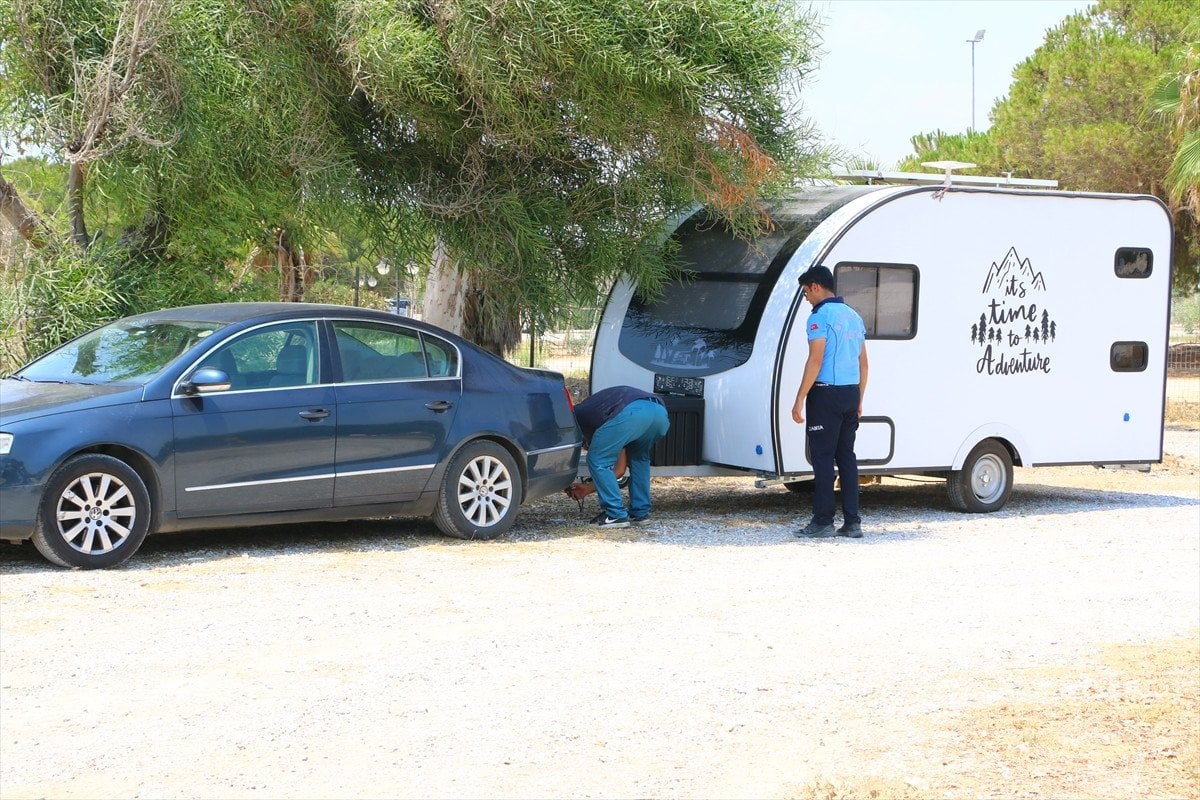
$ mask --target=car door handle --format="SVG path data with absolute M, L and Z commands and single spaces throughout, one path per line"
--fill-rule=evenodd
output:
M 325 409 L 311 409 L 299 413 L 300 417 L 311 422 L 319 421 L 330 416 L 331 412 Z
M 425 407 L 437 413 L 442 413 L 452 408 L 453 404 L 448 401 L 440 400 L 442 401 L 433 401 L 425 404 Z

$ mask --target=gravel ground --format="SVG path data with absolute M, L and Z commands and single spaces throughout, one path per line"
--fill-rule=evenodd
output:
M 1100 645 L 1198 636 L 1200 613 L 1200 431 L 1169 430 L 1165 463 L 1148 475 L 1069 468 L 1018 471 L 1013 499 L 998 515 L 963 515 L 947 511 L 941 482 L 889 480 L 863 490 L 864 540 L 800 541 L 791 536 L 809 499 L 740 479 L 655 481 L 655 521 L 643 528 L 598 532 L 584 525 L 594 509 L 551 497 L 527 509 L 511 535 L 494 543 L 464 543 L 432 536 L 430 525 L 411 520 L 152 537 L 125 570 L 76 573 L 50 568 L 29 548 L 0 547 L 0 797 L 16 798 L 541 797 L 781 797 L 814 780 L 886 776 L 916 787 L 944 787 L 971 769 L 970 760 L 950 763 L 956 736 L 944 721 L 997 702 L 1054 692 L 1030 687 L 1027 670 L 1086 662 Z M 1101 776 L 1086 794 L 1116 797 L 1146 794 L 1144 776 L 1136 769 Z

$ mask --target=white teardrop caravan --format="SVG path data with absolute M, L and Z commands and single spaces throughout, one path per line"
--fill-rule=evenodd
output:
M 1170 282 L 1171 222 L 1164 205 L 1155 197 L 952 186 L 832 186 L 807 189 L 768 206 L 774 228 L 751 243 L 738 239 L 701 210 L 681 222 L 672 234 L 691 274 L 668 285 L 660 298 L 646 303 L 627 280 L 614 287 L 603 313 L 593 349 L 591 389 L 627 384 L 666 395 L 673 428 L 656 452 L 654 475 L 748 474 L 786 482 L 812 477 L 803 428 L 789 414 L 808 352 L 803 323 L 810 311 L 796 280 L 810 265 L 823 264 L 834 272 L 838 293 L 863 316 L 867 326 L 870 378 L 856 448 L 862 474 L 922 474 L 948 477 L 951 503 L 966 511 L 993 511 L 1004 505 L 1012 484 L 1012 466 L 1087 464 L 1143 467 L 1161 461 Z

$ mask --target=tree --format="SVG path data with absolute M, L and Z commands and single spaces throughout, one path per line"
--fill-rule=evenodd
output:
M 932 132 L 917 134 L 910 139 L 915 154 L 901 161 L 898 167 L 901 171 L 920 172 L 928 171 L 922 164 L 929 161 L 950 160 L 976 164 L 975 168 L 962 170 L 959 174 L 974 175 L 998 175 L 1009 170 L 990 135 L 985 132 L 969 131 L 963 134 L 953 134 L 938 130 Z
M 256 8 L 236 3 L 145 0 L 0 0 L 0 139 L 32 144 L 65 167 L 65 204 L 42 212 L 37 229 L 52 234 L 26 246 L 20 273 L 28 288 L 13 324 L 26 331 L 35 351 L 113 314 L 191 302 L 263 296 L 261 283 L 230 280 L 226 264 L 240 262 L 257 243 L 272 253 L 278 240 L 315 242 L 357 203 L 358 192 L 343 190 L 356 180 L 355 166 L 319 98 L 320 70 L 297 68 L 321 56 L 311 51 L 312 41 L 291 34 L 304 29 L 304 18 L 290 17 L 282 6 Z M 104 290 L 113 302 L 95 304 L 90 318 L 65 305 L 74 279 Z
M 1075 14 L 1047 33 L 1045 41 L 1033 55 L 1016 68 L 1009 95 L 993 107 L 991 137 L 1005 159 L 1020 176 L 1057 179 L 1062 187 L 1075 190 L 1148 193 L 1169 199 L 1165 181 L 1172 163 L 1172 123 L 1152 113 L 1150 99 L 1161 74 L 1177 73 L 1187 44 L 1186 31 L 1200 16 L 1200 0 L 1101 0 L 1084 12 Z M 1200 267 L 1200 250 L 1196 225 L 1180 215 L 1176 206 L 1175 271 L 1177 285 L 1195 285 Z
M 694 0 L 675 2 L 569 0 L 152 0 L 0 0 L 0 118 L 23 138 L 48 147 L 71 166 L 69 227 L 72 246 L 87 249 L 97 239 L 87 220 L 88 198 L 103 195 L 127 254 L 118 271 L 171 292 L 150 292 L 155 301 L 207 297 L 222 285 L 223 264 L 256 244 L 295 264 L 299 246 L 310 251 L 350 220 L 367 231 L 373 253 L 397 264 L 443 252 L 442 265 L 466 277 L 468 300 L 493 320 L 552 317 L 627 271 L 652 292 L 670 271 L 669 255 L 659 249 L 661 219 L 693 203 L 709 204 L 746 231 L 754 228 L 756 198 L 816 166 L 819 154 L 781 102 L 781 82 L 802 77 L 812 62 L 812 20 L 784 0 Z
M 1177 145 L 1170 169 L 1165 180 L 1172 203 L 1187 210 L 1194 224 L 1200 223 L 1200 41 L 1194 41 L 1187 48 L 1183 58 L 1181 72 L 1163 77 L 1153 97 L 1153 106 L 1155 113 L 1174 123 L 1174 141 Z M 1200 33 L 1200 21 L 1193 26 L 1193 33 Z

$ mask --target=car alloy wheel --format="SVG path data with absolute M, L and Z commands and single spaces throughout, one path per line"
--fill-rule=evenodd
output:
M 521 478 L 511 454 L 495 442 L 480 440 L 469 444 L 456 454 L 446 472 L 434 519 L 440 530 L 449 535 L 466 539 L 491 539 L 507 531 L 514 522 L 522 497 Z
M 105 455 L 89 454 L 69 460 L 52 475 L 42 499 L 37 527 L 33 539 L 35 546 L 49 560 L 62 566 L 92 568 L 113 566 L 127 560 L 140 546 L 149 529 L 150 499 L 144 483 L 136 471 L 120 460 Z

